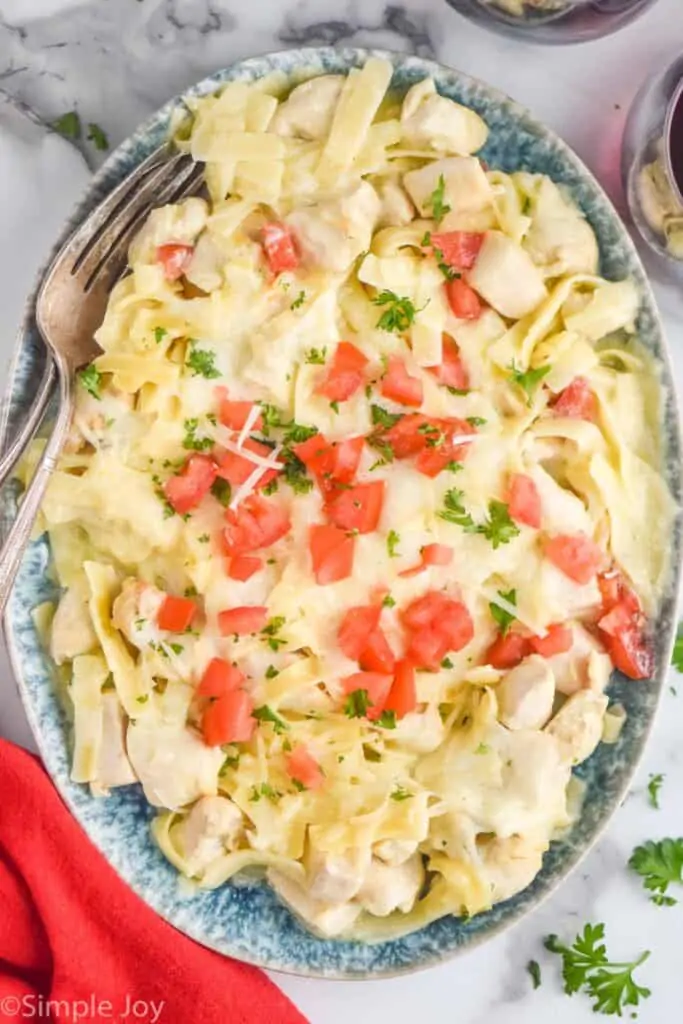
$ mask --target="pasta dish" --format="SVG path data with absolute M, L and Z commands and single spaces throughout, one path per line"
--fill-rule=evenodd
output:
M 415 930 L 444 915 L 475 915 L 531 884 L 546 850 L 580 812 L 580 785 L 572 770 L 618 732 L 624 709 L 610 707 L 606 689 L 614 667 L 635 681 L 653 673 L 648 631 L 668 569 L 665 543 L 675 508 L 660 471 L 659 380 L 635 332 L 640 297 L 634 282 L 602 279 L 595 234 L 565 190 L 543 175 L 495 170 L 476 156 L 489 132 L 478 113 L 438 94 L 432 79 L 419 80 L 401 97 L 391 91 L 392 65 L 375 57 L 347 76 L 323 75 L 286 88 L 278 78 L 228 84 L 219 94 L 192 100 L 174 126 L 175 143 L 205 165 L 205 194 L 154 210 L 129 248 L 129 273 L 116 285 L 96 337 L 103 353 L 79 375 L 77 406 L 68 444 L 50 483 L 38 528 L 48 532 L 61 598 L 36 610 L 73 723 L 72 778 L 103 798 L 116 787 L 139 783 L 155 814 L 152 833 L 165 856 L 198 890 L 257 875 L 266 881 L 308 929 L 321 936 L 380 941 Z

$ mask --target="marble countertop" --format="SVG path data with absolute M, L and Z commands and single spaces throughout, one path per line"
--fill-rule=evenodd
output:
M 275 48 L 317 43 L 384 46 L 435 58 L 492 83 L 523 104 L 566 139 L 600 179 L 621 211 L 624 205 L 619 182 L 619 144 L 625 116 L 641 80 L 683 48 L 682 0 L 662 0 L 639 21 L 610 39 L 577 47 L 543 49 L 496 37 L 469 24 L 439 0 L 362 0 L 107 0 L 1 0 L 0 5 L 0 88 L 48 121 L 76 107 L 83 121 L 100 123 L 115 145 L 162 102 L 209 72 L 236 59 Z M 507 934 L 444 966 L 405 979 L 361 984 L 313 981 L 273 976 L 314 1024 L 369 1024 L 381 1016 L 395 1024 L 411 1024 L 416 1019 L 476 1024 L 541 1024 L 551 1015 L 555 1024 L 574 1024 L 595 1019 L 587 998 L 562 994 L 557 958 L 543 950 L 542 937 L 552 931 L 570 941 L 586 921 L 605 922 L 610 952 L 625 960 L 647 948 L 653 952 L 638 978 L 653 990 L 638 1016 L 641 1021 L 675 1020 L 680 1015 L 683 902 L 672 908 L 655 908 L 625 865 L 634 846 L 645 840 L 683 833 L 683 682 L 672 673 L 648 749 L 631 791 L 606 834 L 573 875 L 542 907 Z M 8 360 L 12 345 L 12 323 L 19 313 L 22 284 L 39 261 L 58 220 L 35 231 L 12 232 L 11 246 L 0 246 L 0 360 Z M 16 199 L 28 212 L 35 189 L 53 190 L 52 215 L 66 208 L 87 172 L 82 160 L 76 159 L 68 173 L 23 175 Z M 683 385 L 683 294 L 661 279 L 654 282 L 667 325 L 678 383 Z M 29 745 L 30 737 L 3 656 L 0 651 L 0 733 Z M 649 807 L 646 789 L 650 773 L 663 773 L 660 811 Z M 535 992 L 524 967 L 531 958 L 540 961 L 544 983 Z M 99 155 L 84 143 L 83 156 L 91 166 Z M 4 139 L 0 139 L 0 178 L 7 183 L 3 168 Z

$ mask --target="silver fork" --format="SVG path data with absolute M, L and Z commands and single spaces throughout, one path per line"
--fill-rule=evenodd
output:
M 93 360 L 100 350 L 92 336 L 102 321 L 111 289 L 124 272 L 129 242 L 153 207 L 177 201 L 197 191 L 202 181 L 202 166 L 193 162 L 189 156 L 175 154 L 167 144 L 154 152 L 99 205 L 66 243 L 48 271 L 38 294 L 36 305 L 36 324 L 53 358 L 58 378 L 59 408 L 53 430 L 0 552 L 0 616 L 4 610 L 48 482 L 66 440 L 73 415 L 75 374 L 78 370 Z

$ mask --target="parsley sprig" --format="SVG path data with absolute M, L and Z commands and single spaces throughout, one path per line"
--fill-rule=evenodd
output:
M 258 722 L 266 722 L 271 723 L 276 734 L 281 734 L 289 729 L 287 722 L 271 708 L 267 704 L 253 710 L 252 715 Z
M 368 708 L 372 706 L 372 702 L 370 701 L 367 689 L 359 689 L 351 692 L 344 706 L 344 713 L 350 718 L 364 718 L 367 714 Z
M 659 793 L 664 781 L 664 775 L 660 773 L 656 774 L 651 774 L 647 788 L 649 801 L 650 805 L 655 809 L 660 809 L 659 800 Z
M 510 627 L 515 620 L 515 616 L 499 605 L 494 602 L 489 602 L 489 609 L 492 617 L 498 626 L 502 636 L 506 635 Z M 499 596 L 509 604 L 516 605 L 516 590 L 512 588 L 509 592 L 498 591 Z
M 373 300 L 373 304 L 382 307 L 387 307 L 381 315 L 377 323 L 377 327 L 388 332 L 402 333 L 407 330 L 413 323 L 417 314 L 423 310 L 425 306 L 416 309 L 411 299 L 404 296 L 400 296 L 389 290 L 383 290 Z
M 102 376 L 94 364 L 90 364 L 78 373 L 78 378 L 81 384 L 88 393 L 97 400 L 101 400 L 101 396 L 100 392 Z
M 476 523 L 463 504 L 464 492 L 456 488 L 450 488 L 444 496 L 444 508 L 437 513 L 438 517 L 462 528 L 468 533 L 480 534 L 490 541 L 494 549 L 509 542 L 521 532 L 510 516 L 507 504 L 495 499 L 490 500 L 488 504 L 488 517 L 481 523 Z
M 629 866 L 642 877 L 645 890 L 652 893 L 651 902 L 658 906 L 672 906 L 678 902 L 674 897 L 667 895 L 669 885 L 673 883 L 683 884 L 683 838 L 666 838 L 659 841 L 649 841 L 635 848 L 628 862 Z
M 191 371 L 193 376 L 201 376 L 207 379 L 215 379 L 221 377 L 221 372 L 215 367 L 215 353 L 208 350 L 198 348 L 196 341 L 190 340 L 190 350 L 187 356 L 185 365 Z
M 645 999 L 651 994 L 649 989 L 638 985 L 633 978 L 633 973 L 651 954 L 647 950 L 632 962 L 610 962 L 604 943 L 604 924 L 588 924 L 570 947 L 562 943 L 555 934 L 546 938 L 545 945 L 548 950 L 561 956 L 565 992 L 570 995 L 582 990 L 592 998 L 594 1011 L 622 1016 L 622 1010 L 630 1006 L 638 1006 L 641 999 Z
M 213 439 L 209 437 L 197 437 L 197 431 L 199 428 L 199 420 L 196 418 L 185 419 L 183 424 L 185 433 L 182 443 L 183 448 L 200 452 L 209 450 L 213 447 L 214 443 Z
M 547 365 L 536 368 L 530 368 L 525 371 L 519 370 L 513 361 L 509 368 L 510 372 L 508 379 L 520 387 L 526 396 L 527 404 L 530 406 L 534 395 L 543 378 L 550 372 L 551 366 Z
M 431 209 L 433 217 L 437 224 L 441 222 L 446 214 L 451 211 L 451 206 L 445 202 L 445 194 L 446 182 L 443 174 L 441 174 L 438 179 L 437 185 L 425 205 Z

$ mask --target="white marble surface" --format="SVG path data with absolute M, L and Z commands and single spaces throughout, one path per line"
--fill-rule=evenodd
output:
M 243 56 L 291 45 L 316 42 L 383 45 L 434 57 L 484 79 L 510 94 L 563 136 L 596 173 L 621 209 L 618 163 L 620 138 L 625 114 L 642 78 L 683 46 L 682 0 L 662 0 L 639 22 L 611 39 L 575 48 L 543 49 L 503 40 L 471 26 L 439 0 L 405 0 L 401 5 L 376 0 L 121 0 L 0 0 L 0 89 L 31 105 L 47 121 L 76 106 L 84 121 L 100 122 L 115 144 L 166 98 L 213 70 Z M 567 997 L 561 992 L 557 960 L 542 949 L 542 937 L 551 931 L 571 939 L 586 920 L 606 922 L 610 951 L 624 958 L 649 947 L 653 955 L 640 971 L 640 980 L 653 989 L 638 1018 L 645 1022 L 680 1020 L 683 906 L 655 909 L 625 865 L 633 846 L 646 839 L 683 834 L 683 681 L 671 676 L 679 694 L 666 691 L 649 748 L 632 790 L 602 841 L 574 874 L 546 904 L 511 932 L 451 963 L 416 976 L 374 983 L 327 983 L 291 978 L 274 978 L 315 1024 L 370 1024 L 380 1018 L 406 1024 L 416 1019 L 474 1024 L 542 1024 L 551 1014 L 555 1024 L 574 1024 L 595 1019 L 584 996 Z M 0 275 L 0 359 L 7 360 L 13 341 L 12 325 L 30 274 L 81 180 L 84 166 L 62 145 L 34 137 L 30 173 L 20 171 L 30 153 L 0 106 L 0 179 L 2 183 Z M 660 281 L 656 289 L 667 323 L 677 378 L 683 384 L 683 295 Z M 27 743 L 29 736 L 4 663 L 0 688 L 0 733 Z M 665 773 L 660 812 L 649 808 L 645 790 L 650 772 Z M 531 957 L 541 961 L 543 986 L 534 992 L 523 967 Z M 97 155 L 83 147 L 89 163 Z

